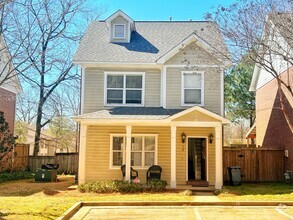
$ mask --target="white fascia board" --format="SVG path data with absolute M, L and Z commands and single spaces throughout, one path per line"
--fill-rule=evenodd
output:
M 260 73 L 261 67 L 257 64 L 255 64 L 255 65 L 252 78 L 250 86 L 249 91 L 256 91 L 258 81 Z
M 159 64 L 163 64 L 172 57 L 177 54 L 180 50 L 181 49 L 185 48 L 188 45 L 193 42 L 196 42 L 197 40 L 197 39 L 194 34 L 192 34 L 186 38 L 177 45 L 167 52 L 157 60 L 158 65 Z
M 122 62 L 93 62 L 77 61 L 73 61 L 73 64 L 82 66 L 87 68 L 96 67 L 144 67 L 159 68 L 161 69 L 163 65 L 162 64 L 152 63 L 140 63 Z
M 193 33 L 186 38 L 177 45 L 167 52 L 157 60 L 158 65 L 159 64 L 163 64 L 175 55 L 182 49 L 189 45 L 191 43 L 196 42 L 197 44 L 211 55 L 214 56 L 213 54 L 213 50 L 211 46 L 202 40 Z M 231 66 L 232 66 L 232 62 L 230 60 L 226 59 L 220 59 L 216 57 L 215 57 L 218 61 L 222 63 L 222 65 L 218 65 L 227 68 Z
M 119 10 L 117 11 L 107 18 L 105 21 L 108 27 L 112 26 L 111 25 L 111 21 L 116 18 L 116 17 L 121 16 L 130 23 L 131 30 L 134 30 L 134 20 L 132 19 L 125 13 L 121 10 Z
M 170 124 L 170 122 L 169 121 L 164 119 L 160 120 L 139 120 L 121 119 L 85 119 L 73 118 L 73 121 L 78 122 L 82 124 L 89 125 L 124 125 L 141 126 L 169 126 Z

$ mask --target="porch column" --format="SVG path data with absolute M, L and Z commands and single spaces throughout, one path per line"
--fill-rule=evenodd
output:
M 126 126 L 126 159 L 125 163 L 126 161 L 125 174 L 125 180 L 130 181 L 131 179 L 131 136 L 132 126 Z
M 79 156 L 79 160 L 78 177 L 78 184 L 82 184 L 85 183 L 85 175 L 86 153 L 86 143 L 87 129 L 87 125 L 81 124 L 80 127 L 80 143 Z
M 215 184 L 215 188 L 218 189 L 222 189 L 223 181 L 223 164 L 222 139 L 222 126 L 221 124 L 215 127 L 215 160 L 216 169 Z
M 170 188 L 176 188 L 176 133 L 177 127 L 175 126 L 171 126 L 171 173 Z

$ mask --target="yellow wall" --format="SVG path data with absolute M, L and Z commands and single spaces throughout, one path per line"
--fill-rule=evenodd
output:
M 86 146 L 86 170 L 85 177 L 86 181 L 92 181 L 116 179 L 122 179 L 122 174 L 120 169 L 110 169 L 110 134 L 119 134 L 126 133 L 126 126 L 88 126 Z M 170 181 L 170 172 L 171 156 L 170 152 L 171 140 L 171 131 L 170 127 L 132 127 L 132 134 L 158 134 L 158 157 L 157 162 L 162 168 L 162 179 L 167 180 L 168 184 Z M 176 172 L 177 178 L 177 184 L 186 184 L 186 150 L 187 142 L 183 145 L 181 141 L 181 133 L 184 132 L 187 136 L 202 137 L 207 137 L 211 132 L 215 132 L 213 128 L 181 128 L 177 127 L 177 168 Z M 214 144 L 208 144 L 208 176 L 210 185 L 214 185 L 215 177 L 215 149 Z M 143 183 L 145 182 L 147 169 L 138 169 L 139 177 Z

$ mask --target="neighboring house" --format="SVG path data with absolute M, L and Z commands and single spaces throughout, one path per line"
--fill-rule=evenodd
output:
M 222 126 L 230 122 L 223 117 L 224 111 L 224 86 L 223 82 L 224 70 L 230 63 L 227 58 L 228 52 L 216 23 L 205 21 L 196 22 L 190 21 L 183 22 L 169 21 L 135 21 L 123 12 L 119 10 L 104 21 L 93 21 L 84 36 L 74 57 L 74 63 L 81 65 L 82 73 L 81 114 L 73 119 L 80 123 L 79 183 L 102 180 L 117 179 L 122 179 L 121 165 L 126 165 L 126 180 L 130 180 L 130 166 L 137 170 L 141 181 L 145 182 L 147 169 L 152 165 L 156 164 L 162 167 L 162 179 L 166 179 L 171 188 L 176 188 L 177 184 L 185 185 L 189 182 L 205 182 L 220 190 L 223 183 L 222 150 Z
M 55 137 L 51 134 L 49 130 L 44 130 L 44 128 L 41 132 L 40 140 L 40 144 L 39 151 L 37 156 L 55 156 L 56 153 L 70 153 L 75 152 L 75 147 L 73 142 L 72 146 L 68 146 L 67 148 L 61 149 L 58 148 L 58 142 Z M 33 125 L 22 122 L 18 122 L 18 126 L 22 126 L 23 133 L 24 134 L 20 135 L 25 137 L 21 137 L 23 143 L 21 144 L 28 144 L 30 145 L 29 150 L 29 156 L 33 156 L 34 151 L 35 135 L 35 126 Z
M 11 62 L 11 58 L 6 45 L 3 38 L 0 35 L 0 92 L 0 111 L 5 113 L 4 114 L 5 119 L 9 124 L 9 129 L 13 134 L 14 130 L 15 122 L 16 106 L 16 102 L 17 96 L 21 91 L 21 86 L 17 76 L 15 72 L 10 70 L 14 70 L 13 63 Z M 7 78 L 2 84 L 1 82 L 6 78 Z
M 256 136 L 256 145 L 259 147 L 267 147 L 286 150 L 285 169 L 293 171 L 293 135 L 287 123 L 280 105 L 280 95 L 278 92 L 278 87 L 277 80 L 268 71 L 256 64 L 254 71 L 252 80 L 250 90 L 256 92 L 256 129 L 252 128 L 247 137 L 251 134 Z M 293 38 L 292 40 L 293 14 L 274 14 L 269 16 L 268 22 L 272 22 L 271 26 L 273 29 L 275 41 L 279 49 L 287 53 L 290 58 L 292 64 L 293 50 Z M 292 89 L 293 83 L 293 68 L 291 64 L 278 56 L 271 56 L 274 58 L 273 63 L 274 68 L 277 70 L 279 77 L 283 79 Z M 288 94 L 285 88 L 282 93 L 284 100 L 285 108 L 283 109 L 287 112 L 288 118 L 289 116 L 293 122 L 293 104 L 292 95 Z M 287 31 L 291 29 L 290 33 Z

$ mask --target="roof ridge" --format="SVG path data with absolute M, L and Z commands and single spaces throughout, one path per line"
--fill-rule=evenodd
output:
M 152 20 L 148 21 L 144 20 L 140 20 L 142 21 L 133 21 L 136 23 L 215 23 L 214 21 L 204 20 L 188 21 L 168 21 Z M 97 22 L 106 22 L 106 20 L 100 20 Z

